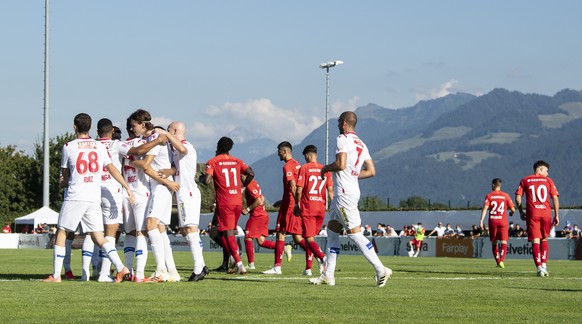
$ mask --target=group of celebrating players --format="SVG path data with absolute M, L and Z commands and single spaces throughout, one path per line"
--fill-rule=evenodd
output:
M 124 280 L 138 282 L 180 281 L 166 229 L 170 225 L 172 198 L 175 193 L 181 231 L 191 250 L 194 269 L 188 281 L 202 281 L 210 272 L 204 261 L 199 228 L 201 198 L 196 179 L 196 150 L 185 138 L 186 130 L 182 122 L 172 122 L 166 130 L 151 123 L 151 114 L 139 108 L 127 118 L 128 140 L 113 140 L 114 126 L 109 119 L 101 119 L 97 124 L 99 140 L 90 138 L 91 117 L 83 112 L 74 117 L 75 139 L 65 144 L 62 153 L 60 185 L 65 191 L 54 247 L 53 272 L 44 282 L 60 282 L 63 264 L 66 278 L 74 278 L 70 266 L 70 234 L 79 229 L 87 235 L 82 248 L 83 280 L 89 280 L 89 270 L 95 246 L 102 259 L 98 281 L 119 283 Z M 375 166 L 366 146 L 355 132 L 357 117 L 355 113 L 346 110 L 338 119 L 339 135 L 336 140 L 336 159 L 328 165 L 317 163 L 317 147 L 307 145 L 302 152 L 306 162 L 303 166 L 293 158 L 291 143 L 284 141 L 278 145 L 278 156 L 283 162 L 283 198 L 273 205 L 279 207 L 275 241 L 268 240 L 268 215 L 264 207 L 264 199 L 252 169 L 241 160 L 229 154 L 234 144 L 230 138 L 222 137 L 217 144 L 216 155 L 207 162 L 205 172 L 197 181 L 204 185 L 214 184 L 216 195 L 215 219 L 218 233 L 213 237 L 223 248 L 226 256 L 232 260 L 230 267 L 225 264 L 219 268 L 231 273 L 246 274 L 248 269 L 255 269 L 253 239 L 262 247 L 274 250 L 274 266 L 262 273 L 273 275 L 283 274 L 281 269 L 283 254 L 292 255 L 284 236 L 291 234 L 294 242 L 305 251 L 306 259 L 305 275 L 312 275 L 312 263 L 314 256 L 318 262 L 320 275 L 308 281 L 313 284 L 335 285 L 335 269 L 340 251 L 339 234 L 344 229 L 376 272 L 376 287 L 384 287 L 393 271 L 383 265 L 370 242 L 362 233 L 358 202 L 360 197 L 359 180 L 375 176 Z M 523 217 L 527 216 L 529 237 L 533 239 L 535 260 L 539 275 L 546 275 L 547 243 L 550 221 L 546 221 L 546 207 L 551 211 L 547 197 L 553 197 L 556 215 L 552 223 L 558 224 L 557 190 L 547 175 L 548 164 L 540 160 L 534 167 L 536 174 L 523 179 L 515 199 Z M 486 201 L 491 224 L 495 224 L 496 215 L 504 214 L 507 207 L 513 210 L 512 201 L 501 200 L 500 183 Z M 248 260 L 247 268 L 243 264 L 235 237 L 237 225 L 241 214 L 250 216 L 245 229 L 245 244 Z M 330 199 L 326 254 L 322 251 L 314 239 L 322 225 Z M 121 224 L 126 235 L 124 245 L 124 262 L 119 256 L 115 247 L 115 237 Z M 149 277 L 144 276 L 148 253 L 148 237 L 156 264 L 156 271 Z M 527 198 L 527 214 L 521 209 L 521 198 L 524 194 Z M 502 246 L 501 253 L 496 253 L 502 267 L 506 249 Z M 117 269 L 116 276 L 110 277 L 111 264 Z M 503 234 L 491 238 L 506 243 Z M 247 206 L 243 209 L 243 190 Z

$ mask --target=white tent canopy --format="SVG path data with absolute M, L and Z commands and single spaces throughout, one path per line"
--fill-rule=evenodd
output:
M 44 224 L 42 223 L 53 224 L 57 224 L 58 220 L 58 215 L 60 214 L 45 206 L 38 210 L 25 216 L 19 217 L 15 219 L 15 224 L 32 224 L 34 229 L 39 224 Z

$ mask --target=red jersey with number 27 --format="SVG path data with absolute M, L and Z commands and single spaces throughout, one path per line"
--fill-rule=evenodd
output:
M 327 191 L 326 189 L 333 186 L 331 175 L 331 173 L 327 172 L 324 179 L 321 179 L 321 171 L 323 165 L 314 161 L 301 166 L 299 172 L 299 176 L 297 182 L 297 187 L 303 187 L 302 194 L 300 200 L 300 207 L 302 216 L 317 216 L 325 214 L 327 201 Z
M 551 197 L 559 195 L 558 191 L 552 180 L 548 177 L 540 175 L 533 174 L 522 179 L 515 193 L 517 195 L 526 196 L 526 213 L 528 217 L 533 216 L 552 217 L 552 211 L 550 203 Z
M 238 205 L 242 206 L 242 197 L 241 174 L 249 167 L 241 160 L 227 154 L 221 154 L 209 160 L 206 165 L 206 174 L 212 175 L 216 194 L 216 199 L 217 205 Z

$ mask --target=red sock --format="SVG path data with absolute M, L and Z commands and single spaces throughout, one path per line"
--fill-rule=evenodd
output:
M 500 257 L 499 252 L 498 245 L 495 241 L 495 243 L 492 243 L 492 249 L 493 255 L 497 263 L 498 265 L 500 261 Z
M 547 262 L 549 255 L 549 250 L 548 241 L 546 240 L 542 240 L 540 244 L 541 259 L 541 263 L 547 263 Z
M 235 262 L 237 263 L 241 261 L 240 256 L 238 252 L 238 245 L 236 241 L 236 237 L 234 236 L 228 236 L 227 241 L 229 248 L 231 256 L 233 256 Z
M 252 240 L 245 240 L 245 248 L 247 255 L 249 265 L 250 263 L 254 263 L 254 245 Z
M 281 266 L 282 262 L 282 258 L 284 251 L 285 242 L 277 240 L 275 243 L 275 261 L 274 265 L 277 266 Z
M 319 259 L 322 260 L 325 256 L 325 255 L 321 250 L 318 244 L 314 241 L 310 241 L 309 243 L 308 241 L 310 251 Z
M 532 246 L 532 253 L 535 265 L 537 267 L 541 266 L 541 253 L 540 244 L 538 243 L 533 243 Z
M 262 244 L 259 244 L 260 246 L 265 248 L 268 249 L 275 249 L 276 245 L 277 244 L 273 241 L 268 240 L 264 240 Z
M 304 239 L 303 239 L 298 243 L 296 244 L 301 247 L 304 251 L 308 251 L 309 250 L 306 244 L 306 240 Z
M 305 268 L 306 270 L 310 270 L 312 268 L 313 260 L 313 254 L 310 250 L 306 250 L 308 251 L 305 251 L 306 262 L 306 266 Z
M 503 262 L 504 262 L 506 257 L 507 251 L 507 244 L 503 243 L 501 245 L 501 250 L 500 261 Z

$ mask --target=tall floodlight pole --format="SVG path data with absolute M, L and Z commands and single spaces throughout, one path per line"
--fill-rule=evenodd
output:
M 320 65 L 320 69 L 326 69 L 326 87 L 325 110 L 325 165 L 329 164 L 328 163 L 329 151 L 329 124 L 328 120 L 329 108 L 329 96 L 330 96 L 329 92 L 330 86 L 329 87 L 330 68 L 334 67 L 340 64 L 343 64 L 343 61 L 336 60 L 337 61 L 322 63 Z
M 50 196 L 49 175 L 50 171 L 49 160 L 50 155 L 49 142 L 49 0 L 45 0 L 45 12 L 44 57 L 44 132 L 43 155 L 43 206 L 49 207 L 50 203 Z

